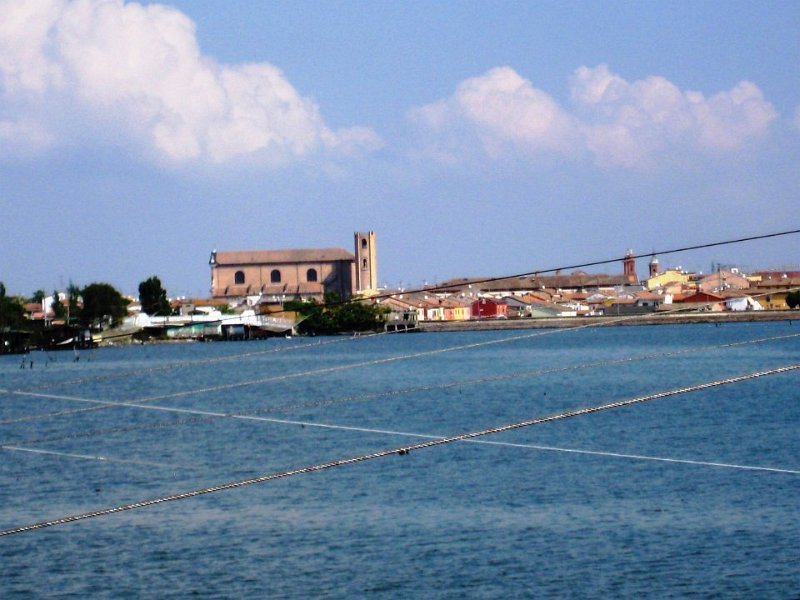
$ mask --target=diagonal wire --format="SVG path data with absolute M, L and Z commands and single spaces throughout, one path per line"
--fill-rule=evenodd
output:
M 161 497 L 40 522 L 0 531 L 0 537 L 16 534 L 147 507 L 267 482 L 288 477 L 359 463 L 392 455 L 405 455 L 412 451 L 421 450 L 469 440 L 564 419 L 572 418 L 706 389 L 788 372 L 800 369 L 800 363 L 717 380 L 700 384 L 585 408 L 568 411 L 553 415 L 490 428 L 482 430 L 425 441 L 419 443 L 331 461 L 309 466 L 216 485 Z
M 464 380 L 451 381 L 435 384 L 415 386 L 367 394 L 296 403 L 290 403 L 243 412 L 210 414 L 204 413 L 188 418 L 167 420 L 154 423 L 117 427 L 58 436 L 30 439 L 15 443 L 28 445 L 73 439 L 96 437 L 104 435 L 185 425 L 225 418 L 255 421 L 255 415 L 260 415 L 286 412 L 297 409 L 316 408 L 336 405 L 353 402 L 362 402 L 408 394 L 432 391 L 511 380 L 519 378 L 533 377 L 656 359 L 667 358 L 692 353 L 722 350 L 735 347 L 783 340 L 800 337 L 800 333 L 786 335 L 744 340 L 722 344 L 654 353 L 541 369 L 522 371 Z
M 248 381 L 217 385 L 204 388 L 179 391 L 141 399 L 136 402 L 111 402 L 76 398 L 71 396 L 54 395 L 29 391 L 0 389 L 0 394 L 19 396 L 71 400 L 94 403 L 99 406 L 33 415 L 5 421 L 0 421 L 0 425 L 15 423 L 122 406 L 128 406 L 204 393 L 216 392 L 293 379 L 332 373 L 358 368 L 378 365 L 453 352 L 526 339 L 603 325 L 609 325 L 628 317 L 621 317 L 601 324 L 589 323 L 566 329 L 555 329 L 522 334 L 422 351 L 359 362 L 260 378 Z

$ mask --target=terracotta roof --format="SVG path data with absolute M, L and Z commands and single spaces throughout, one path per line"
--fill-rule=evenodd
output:
M 540 303 L 545 302 L 545 303 L 550 301 L 552 297 L 549 293 L 541 291 L 538 292 L 528 293 L 522 296 L 521 295 L 521 299 L 529 303 L 535 302 Z
M 272 250 L 226 251 L 216 251 L 216 264 L 221 265 L 276 264 L 306 262 L 311 263 L 341 261 L 352 261 L 356 259 L 353 254 L 345 250 L 337 248 L 323 248 L 319 249 L 294 249 Z
M 543 276 L 535 277 L 532 282 L 540 284 L 546 288 L 575 289 L 580 289 L 590 287 L 614 287 L 618 286 L 629 285 L 628 281 L 624 275 L 618 275 L 596 274 L 591 275 L 583 274 L 574 274 L 572 275 L 563 275 Z
M 752 290 L 736 289 L 729 289 L 727 290 L 722 290 L 714 292 L 713 293 L 718 296 L 722 297 L 723 299 L 734 298 L 739 298 L 752 295 Z
M 759 291 L 769 289 L 775 289 L 775 290 L 791 288 L 800 286 L 800 277 L 797 278 L 791 277 L 774 279 L 763 279 L 757 283 L 751 284 L 750 289 Z
M 378 300 L 379 304 L 394 306 L 392 307 L 403 309 L 409 309 L 413 307 L 413 304 L 404 299 L 402 299 L 391 297 Z
M 759 271 L 752 274 L 752 275 L 761 277 L 764 279 L 779 279 L 784 278 L 784 275 L 789 278 L 800 278 L 800 271 Z
M 631 285 L 624 275 L 588 274 L 581 272 L 576 272 L 569 275 L 546 275 L 503 278 L 490 281 L 486 281 L 479 278 L 459 278 L 446 281 L 438 285 L 439 289 L 449 290 L 453 291 L 462 289 L 471 284 L 476 288 L 486 291 L 505 291 L 518 290 L 531 291 L 543 289 L 575 289 L 624 286 Z
M 641 291 L 634 294 L 637 299 L 642 300 L 663 300 L 663 295 L 651 292 Z
M 409 306 L 417 308 L 421 308 L 433 305 L 433 303 L 429 300 L 424 299 L 420 298 L 406 298 L 402 299 L 394 299 L 404 303 Z
M 702 292 L 698 292 L 682 298 L 681 302 L 692 303 L 698 303 L 719 302 L 725 299 L 723 295 L 716 293 Z M 676 301 L 674 297 L 673 299 L 674 303 Z

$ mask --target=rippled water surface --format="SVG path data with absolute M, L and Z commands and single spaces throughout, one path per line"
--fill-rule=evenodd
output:
M 352 598 L 699 597 L 783 598 L 800 596 L 800 371 L 792 371 L 460 442 L 433 447 L 148 507 L 0 537 L 0 598 L 179 598 L 188 597 Z M 489 428 L 800 362 L 800 323 L 599 328 L 572 330 L 419 334 L 349 338 L 275 339 L 257 342 L 116 347 L 81 353 L 44 353 L 0 359 L 0 531 L 31 524 L 418 443 L 427 439 Z

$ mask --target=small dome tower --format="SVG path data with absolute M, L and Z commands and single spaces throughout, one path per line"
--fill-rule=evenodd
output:
M 656 277 L 659 273 L 659 260 L 654 254 L 649 264 L 649 277 Z

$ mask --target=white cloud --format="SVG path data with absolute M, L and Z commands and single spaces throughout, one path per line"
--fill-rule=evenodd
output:
M 63 7 L 60 0 L 41 0 L 41 2 L 16 2 L 12 0 L 6 0 L 0 3 L 0 79 L 3 89 L 10 93 L 42 92 L 63 82 L 60 68 L 46 55 L 49 49 L 44 42 L 59 17 Z
M 601 64 L 596 68 L 580 67 L 570 79 L 570 107 L 566 108 L 508 67 L 492 69 L 483 75 L 462 82 L 452 96 L 411 111 L 411 118 L 424 126 L 434 139 L 448 139 L 450 161 L 459 152 L 458 144 L 470 144 L 470 134 L 478 135 L 483 149 L 489 156 L 498 157 L 507 153 L 546 154 L 576 158 L 589 153 L 598 165 L 634 168 L 648 167 L 665 158 L 690 154 L 728 153 L 742 150 L 750 141 L 764 135 L 778 115 L 755 84 L 743 81 L 728 91 L 718 93 L 708 98 L 699 92 L 683 91 L 663 77 L 653 76 L 630 83 Z
M 740 150 L 751 140 L 764 134 L 777 114 L 756 85 L 742 81 L 729 91 L 717 93 L 709 98 L 698 92 L 682 91 L 663 77 L 653 76 L 631 83 L 610 72 L 606 65 L 594 68 L 580 67 L 571 78 L 571 98 L 581 121 L 587 146 L 599 163 L 632 167 L 645 165 L 670 153 L 720 153 Z
M 27 3 L 11 0 L 0 4 L 0 84 L 6 100 L 18 103 L 22 97 L 48 97 L 49 104 L 77 102 L 83 112 L 133 138 L 142 140 L 160 156 L 176 161 L 191 160 L 223 162 L 239 157 L 259 157 L 269 160 L 284 160 L 302 157 L 318 151 L 335 154 L 374 149 L 382 144 L 378 135 L 365 127 L 334 131 L 326 126 L 314 101 L 300 95 L 278 68 L 269 64 L 220 65 L 199 51 L 193 21 L 177 10 L 158 4 L 144 6 L 119 0 L 47 0 Z
M 507 151 L 523 151 L 527 153 L 546 152 L 569 153 L 576 140 L 577 130 L 572 118 L 548 95 L 534 87 L 509 67 L 499 67 L 489 71 L 482 76 L 469 79 L 461 83 L 452 97 L 411 111 L 411 118 L 439 134 L 453 128 L 474 128 L 488 154 L 497 156 Z

